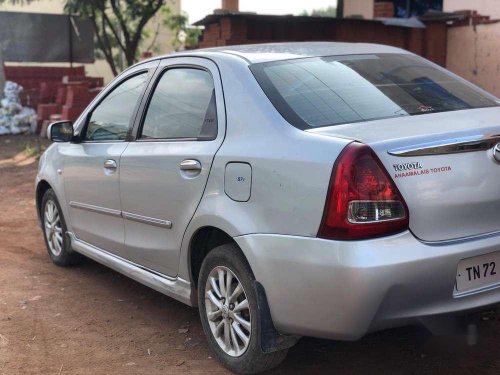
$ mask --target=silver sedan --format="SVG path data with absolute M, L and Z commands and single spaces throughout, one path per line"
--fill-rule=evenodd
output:
M 376 330 L 407 324 L 432 322 L 436 318 L 500 302 L 500 110 L 497 98 L 427 60 L 403 50 L 382 45 L 331 43 L 297 43 L 227 47 L 179 53 L 142 62 L 121 73 L 90 105 L 75 123 L 63 122 L 50 125 L 50 137 L 55 142 L 42 156 L 36 183 L 37 207 L 49 255 L 57 266 L 75 265 L 84 255 L 188 305 L 199 306 L 201 320 L 211 348 L 222 363 L 237 373 L 257 373 L 278 365 L 302 335 L 350 341 Z

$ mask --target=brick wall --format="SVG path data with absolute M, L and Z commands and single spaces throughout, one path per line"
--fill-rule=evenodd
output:
M 375 3 L 374 4 L 374 18 L 390 18 L 394 17 L 394 3 L 392 2 L 377 2 Z
M 443 66 L 446 62 L 447 24 L 439 21 L 426 22 L 426 29 L 421 29 L 391 26 L 387 26 L 378 21 L 372 20 L 321 18 L 305 17 L 253 16 L 229 15 L 220 15 L 216 22 L 208 23 L 205 27 L 200 47 L 209 47 L 242 44 L 277 42 L 306 41 L 324 41 L 363 42 L 385 44 L 406 49 L 429 59 Z

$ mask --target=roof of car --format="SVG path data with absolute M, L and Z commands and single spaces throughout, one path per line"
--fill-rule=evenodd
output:
M 308 57 L 329 56 L 356 54 L 387 53 L 410 53 L 405 50 L 389 46 L 377 44 L 359 43 L 327 42 L 294 42 L 292 43 L 278 43 L 260 44 L 242 45 L 219 47 L 194 50 L 189 53 L 185 52 L 181 54 L 202 55 L 207 53 L 228 54 L 235 55 L 245 59 L 249 64 L 256 63 L 274 61 Z

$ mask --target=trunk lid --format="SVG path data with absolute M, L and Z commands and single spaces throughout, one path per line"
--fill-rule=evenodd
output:
M 408 205 L 410 217 L 410 229 L 420 240 L 433 242 L 451 240 L 475 236 L 500 231 L 500 147 L 495 160 L 494 149 L 500 141 L 500 107 L 488 108 L 429 114 L 312 129 L 307 131 L 312 133 L 355 140 L 369 145 L 375 151 L 394 181 Z

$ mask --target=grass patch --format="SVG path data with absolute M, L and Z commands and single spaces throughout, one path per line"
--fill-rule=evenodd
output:
M 35 141 L 34 144 L 32 142 L 28 142 L 24 143 L 23 148 L 22 146 L 23 153 L 29 157 L 34 157 L 39 158 L 43 152 L 45 150 L 43 150 L 39 141 Z

